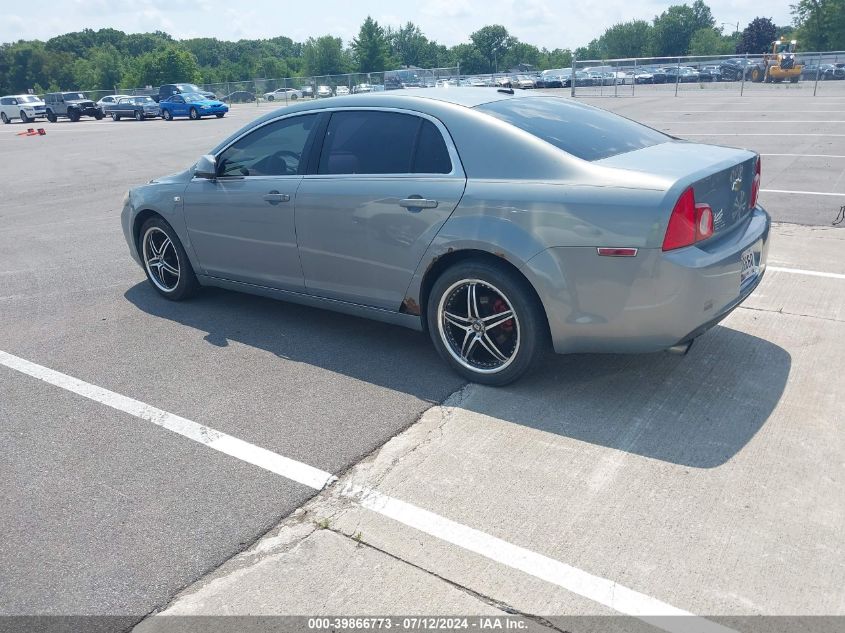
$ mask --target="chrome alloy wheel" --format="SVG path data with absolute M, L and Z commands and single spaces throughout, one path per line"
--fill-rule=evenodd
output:
M 504 293 L 490 283 L 477 279 L 465 279 L 455 283 L 442 294 L 437 313 L 439 333 L 446 348 L 454 359 L 464 367 L 474 372 L 489 374 L 500 372 L 510 365 L 516 357 L 520 347 L 520 323 L 512 305 Z
M 143 258 L 148 275 L 154 284 L 163 292 L 171 292 L 175 290 L 179 282 L 180 276 L 180 269 L 177 251 L 170 237 L 158 227 L 152 226 L 145 233 L 142 241 Z

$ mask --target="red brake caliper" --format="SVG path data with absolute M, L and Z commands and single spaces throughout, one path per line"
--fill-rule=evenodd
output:
M 504 312 L 508 310 L 507 304 L 500 298 L 496 298 L 494 302 L 492 307 L 494 313 L 500 313 Z M 509 319 L 503 323 L 499 326 L 504 332 L 511 333 L 513 330 L 514 324 L 513 319 Z

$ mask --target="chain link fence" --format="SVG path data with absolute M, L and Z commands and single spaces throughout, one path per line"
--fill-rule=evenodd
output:
M 729 95 L 763 94 L 782 96 L 845 96 L 845 52 L 841 51 L 796 53 L 794 67 L 781 75 L 767 73 L 766 67 L 767 55 L 739 55 L 629 58 L 605 60 L 574 60 L 571 68 L 561 75 L 564 85 L 575 97 L 628 96 L 658 94 L 682 96 L 712 92 Z
M 458 67 L 426 69 L 404 69 L 373 73 L 357 73 L 272 79 L 260 78 L 249 80 L 202 84 L 193 84 L 202 91 L 212 94 L 218 99 L 231 103 L 291 102 L 301 100 L 405 88 L 433 87 L 453 82 L 457 86 Z M 131 87 L 117 87 L 108 91 L 86 91 L 87 95 L 95 101 L 109 95 L 158 95 L 158 86 Z

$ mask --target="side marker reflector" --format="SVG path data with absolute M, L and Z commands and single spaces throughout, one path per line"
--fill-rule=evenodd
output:
M 602 247 L 598 247 L 597 250 L 598 255 L 602 256 L 617 257 L 635 257 L 638 252 L 638 248 L 620 248 Z

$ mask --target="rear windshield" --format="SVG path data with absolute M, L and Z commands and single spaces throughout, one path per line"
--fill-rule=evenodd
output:
M 583 160 L 594 161 L 670 141 L 671 137 L 633 121 L 606 111 L 585 106 L 566 99 L 553 97 L 528 97 L 502 100 L 480 105 L 477 109 L 522 129 Z

